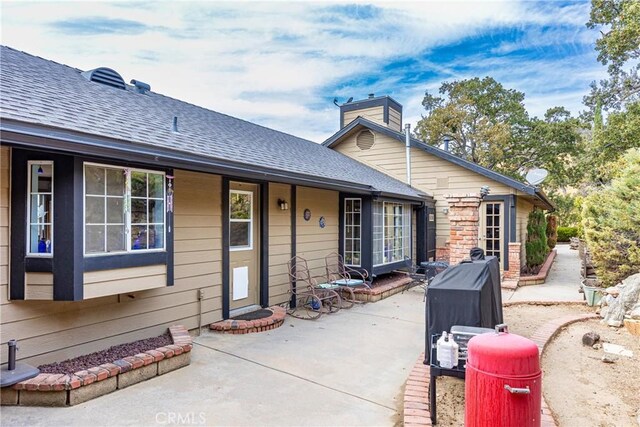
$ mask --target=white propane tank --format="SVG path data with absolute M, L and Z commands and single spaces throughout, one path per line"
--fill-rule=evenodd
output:
M 455 342 L 453 333 L 452 333 L 450 334 L 449 335 L 449 340 L 451 347 L 451 358 L 453 366 L 451 367 L 454 367 L 458 365 L 459 359 L 459 345 Z
M 444 368 L 449 369 L 453 368 L 453 364 L 451 344 L 448 335 L 446 331 L 443 331 L 442 336 L 438 340 L 436 344 L 437 350 L 437 360 L 440 366 Z

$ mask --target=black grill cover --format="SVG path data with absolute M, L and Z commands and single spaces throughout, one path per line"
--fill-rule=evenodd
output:
M 498 259 L 493 256 L 489 256 L 484 260 L 465 262 L 450 267 L 435 277 L 433 281 L 428 286 L 426 304 L 426 318 L 425 355 L 429 358 L 431 338 L 432 334 L 440 334 L 444 331 L 450 331 L 451 327 L 455 325 L 492 328 L 503 322 L 500 281 L 500 273 Z

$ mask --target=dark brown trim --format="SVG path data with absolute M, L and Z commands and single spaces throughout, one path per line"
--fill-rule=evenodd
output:
M 259 195 L 261 208 L 260 215 L 260 230 L 261 234 L 260 247 L 260 303 L 262 307 L 268 307 L 269 303 L 269 182 L 264 182 L 259 185 L 260 193 Z
M 229 201 L 230 179 L 227 177 L 222 177 L 222 198 L 221 202 L 222 208 L 222 263 L 222 315 L 223 319 L 229 319 L 230 303 L 230 259 L 229 246 L 230 242 L 229 229 Z
M 291 258 L 295 257 L 297 254 L 297 185 L 291 185 L 290 205 L 291 237 Z M 296 308 L 296 301 L 292 292 L 290 300 L 290 308 Z M 296 288 L 296 284 L 294 281 L 291 286 L 292 286 L 294 292 Z

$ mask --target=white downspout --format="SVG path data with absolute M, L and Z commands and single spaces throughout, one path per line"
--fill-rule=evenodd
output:
M 411 186 L 411 156 L 410 149 L 411 151 L 410 142 L 410 128 L 411 126 L 408 122 L 405 126 L 405 135 L 406 157 L 406 162 L 407 180 L 407 184 Z

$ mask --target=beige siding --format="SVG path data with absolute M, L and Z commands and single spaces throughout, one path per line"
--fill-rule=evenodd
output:
M 396 131 L 400 132 L 404 131 L 402 129 L 402 120 L 401 113 L 390 107 L 389 110 L 389 120 L 388 127 Z
M 9 252 L 9 210 L 10 156 L 10 151 L 8 147 L 0 147 L 0 302 L 4 303 L 8 300 Z
M 491 188 L 491 195 L 510 194 L 517 194 L 516 190 L 462 167 L 432 155 L 416 148 L 411 148 L 411 162 L 412 186 L 432 195 L 436 202 L 437 247 L 442 247 L 449 238 L 450 227 L 447 215 L 442 211 L 449 206 L 444 197 L 448 194 L 457 194 L 478 193 L 482 186 L 487 185 Z M 406 166 L 405 147 L 400 141 L 380 134 L 376 134 L 373 148 L 365 151 L 359 150 L 355 144 L 355 135 L 347 138 L 334 148 L 338 151 L 402 181 L 406 181 Z
M 53 300 L 53 273 L 41 273 L 27 272 L 25 275 L 25 299 L 30 300 Z
M 291 186 L 283 184 L 269 184 L 269 229 L 268 233 L 269 237 L 269 304 L 272 305 L 286 302 L 289 298 L 289 280 L 287 266 L 287 262 L 291 257 L 291 210 L 281 210 L 277 204 L 279 198 L 291 204 Z
M 366 108 L 361 109 L 347 112 L 344 113 L 344 117 L 343 126 L 347 126 L 351 122 L 359 116 L 380 124 L 386 126 L 384 122 L 383 106 L 378 106 L 378 107 Z
M 19 359 L 34 364 L 58 361 L 114 345 L 163 333 L 171 324 L 182 324 L 191 329 L 198 327 L 198 289 L 205 291 L 202 306 L 202 325 L 221 320 L 221 177 L 176 170 L 175 175 L 175 199 L 174 203 L 175 277 L 174 286 L 93 298 L 77 302 L 41 301 L 7 301 L 5 278 L 0 314 L 2 325 L 0 340 L 2 344 L 14 337 L 20 341 Z M 88 283 L 95 279 L 97 284 L 111 273 L 111 286 L 118 287 L 123 280 L 130 280 L 130 274 L 122 276 L 123 271 L 116 270 L 109 273 L 99 272 L 85 274 Z M 2 148 L 2 181 L 0 186 L 5 187 L 7 174 L 6 149 Z M 152 265 L 145 273 L 145 277 L 162 276 L 165 272 Z M 9 203 L 3 192 L 0 206 L 5 210 Z M 0 220 L 0 228 L 6 228 L 8 224 L 4 213 Z M 2 363 L 6 363 L 6 352 L 0 352 Z M 7 266 L 3 259 L 3 269 Z
M 527 239 L 527 230 L 528 216 L 535 206 L 533 204 L 521 197 L 518 196 L 516 206 L 516 237 L 518 242 L 521 242 L 521 265 L 525 265 L 526 261 L 526 248 L 525 244 Z
M 314 189 L 305 187 L 297 187 L 296 240 L 297 255 L 307 259 L 312 276 L 325 276 L 325 258 L 329 253 L 338 251 L 339 232 L 339 193 L 334 191 Z M 311 217 L 309 221 L 305 221 L 303 215 L 305 209 L 310 209 Z M 322 215 L 325 219 L 326 224 L 325 228 L 320 228 L 319 219 Z
M 127 293 L 163 287 L 165 287 L 167 278 L 166 273 L 166 265 L 154 265 L 141 267 L 127 268 L 114 270 L 94 271 L 84 273 L 83 298 L 87 299 L 117 294 Z

